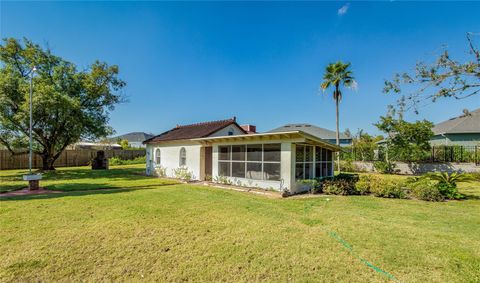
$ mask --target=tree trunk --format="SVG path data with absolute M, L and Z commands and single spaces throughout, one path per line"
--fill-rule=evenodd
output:
M 45 171 L 51 170 L 55 170 L 54 165 L 54 163 L 56 159 L 53 154 L 49 153 L 44 153 L 41 155 L 42 159 L 42 170 Z
M 335 101 L 336 103 L 336 145 L 338 146 L 340 145 L 339 130 L 339 95 L 338 85 L 336 88 L 336 93 L 337 93 Z M 340 153 L 338 152 L 336 153 L 337 161 L 337 168 L 339 172 L 341 171 L 340 162 Z

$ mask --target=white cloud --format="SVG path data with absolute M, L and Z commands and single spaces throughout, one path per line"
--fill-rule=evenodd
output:
M 341 16 L 345 15 L 348 11 L 350 4 L 351 3 L 347 3 L 344 5 L 339 9 L 338 10 L 337 14 L 340 16 Z

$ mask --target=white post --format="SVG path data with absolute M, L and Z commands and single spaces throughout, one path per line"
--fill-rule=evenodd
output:
M 32 172 L 32 126 L 33 122 L 32 113 L 32 107 L 33 79 L 33 75 L 36 70 L 36 67 L 32 67 L 34 68 L 31 70 L 30 81 L 30 87 L 29 106 L 29 173 L 31 176 Z

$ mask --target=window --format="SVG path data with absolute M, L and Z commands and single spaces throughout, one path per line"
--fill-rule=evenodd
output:
M 219 155 L 218 170 L 220 176 L 225 176 L 243 178 L 258 180 L 280 180 L 281 175 L 280 172 L 281 165 L 280 164 L 280 152 L 281 148 L 280 144 L 251 144 L 247 145 L 219 146 Z
M 161 153 L 159 148 L 158 147 L 155 151 L 155 162 L 156 166 L 159 166 L 161 163 L 161 155 L 160 155 Z
M 234 135 L 234 131 L 233 128 L 229 128 L 228 133 L 229 137 L 230 136 Z
M 186 166 L 186 150 L 183 146 L 180 150 L 179 159 L 179 166 Z

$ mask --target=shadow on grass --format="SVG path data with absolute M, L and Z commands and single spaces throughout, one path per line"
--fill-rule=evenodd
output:
M 43 179 L 59 180 L 90 179 L 103 178 L 116 179 L 127 178 L 127 176 L 129 180 L 141 179 L 147 177 L 144 173 L 144 169 L 134 168 L 119 168 L 104 170 L 92 170 L 84 168 L 73 169 L 69 168 L 68 169 L 43 172 Z M 7 181 L 18 181 L 22 180 L 22 176 L 28 172 L 26 171 L 24 172 L 17 172 L 13 175 L 8 175 L 0 176 L 0 180 Z M 40 171 L 35 173 L 41 173 Z
M 463 195 L 465 196 L 464 200 L 480 200 L 480 196 L 479 195 L 465 194 Z
M 129 192 L 137 190 L 148 189 L 156 187 L 174 186 L 179 184 L 157 184 L 147 185 L 131 186 L 127 188 L 124 188 L 106 185 L 107 186 L 100 186 L 96 184 L 96 188 L 77 190 L 64 190 L 64 191 L 46 194 L 31 195 L 19 196 L 0 196 L 0 201 L 15 201 L 26 200 L 47 199 L 76 196 L 96 195 L 101 194 L 109 194 L 118 193 Z M 81 184 L 84 189 L 86 184 Z M 93 186 L 95 184 L 90 184 Z

